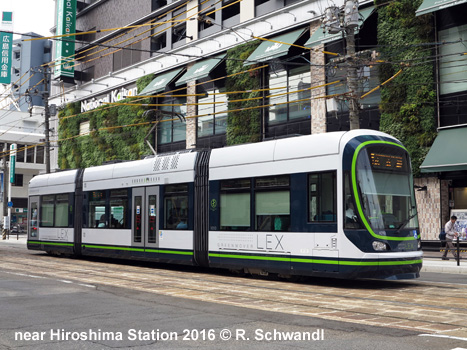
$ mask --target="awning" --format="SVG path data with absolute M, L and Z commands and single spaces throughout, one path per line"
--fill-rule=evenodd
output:
M 324 33 L 322 28 L 318 28 L 311 36 L 309 40 L 305 44 L 304 46 L 312 47 L 334 41 L 342 38 L 342 33 L 332 34 Z M 373 6 L 366 8 L 359 11 L 361 17 L 365 22 L 369 16 L 374 12 L 375 8 Z M 358 29 L 355 33 L 356 34 L 358 33 Z
M 422 173 L 455 171 L 467 170 L 467 127 L 460 127 L 458 128 L 444 129 L 439 131 L 438 135 L 435 140 L 423 163 L 420 168 Z
M 179 68 L 181 69 L 176 69 L 157 76 L 154 80 L 149 83 L 149 85 L 144 88 L 138 95 L 140 96 L 151 95 L 155 93 L 157 93 L 161 91 L 164 91 L 165 87 L 171 83 L 180 73 L 184 68 Z
M 209 75 L 211 71 L 217 67 L 223 60 L 226 54 L 225 54 L 209 59 L 200 61 L 196 63 L 189 69 L 187 71 L 176 83 L 177 86 L 182 85 L 190 81 L 193 81 L 205 78 Z
M 467 3 L 467 0 L 424 0 L 420 7 L 416 10 L 416 16 L 424 15 L 425 14 L 440 10 L 453 6 L 462 4 Z
M 244 63 L 244 67 L 250 65 L 260 62 L 283 56 L 287 54 L 291 46 L 286 44 L 287 43 L 294 44 L 298 39 L 306 30 L 302 29 L 298 30 L 284 34 L 272 38 L 270 39 L 278 42 L 267 41 L 263 41 L 256 49 L 248 58 Z M 285 44 L 278 43 L 280 42 Z
M 154 94 L 164 90 L 166 86 L 172 82 L 180 73 L 184 68 L 180 68 L 180 69 L 173 70 L 157 76 L 156 78 L 152 80 L 150 84 L 146 86 L 146 88 L 141 91 L 138 95 L 142 96 Z

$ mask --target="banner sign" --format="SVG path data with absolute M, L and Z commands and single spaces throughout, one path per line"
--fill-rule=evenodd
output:
M 1 57 L 0 66 L 0 84 L 11 84 L 12 55 L 13 47 L 13 34 L 3 31 L 0 34 Z M 2 12 L 1 23 L 1 29 L 8 30 L 12 29 L 13 19 L 13 12 Z
M 15 173 L 16 159 L 17 145 L 15 144 L 11 144 L 10 149 L 10 183 L 15 183 Z
M 0 84 L 10 84 L 11 82 L 12 53 L 13 45 L 13 33 L 0 32 L 1 57 L 0 72 Z
M 74 35 L 69 37 L 63 37 L 56 41 L 55 58 L 57 64 L 54 70 L 54 74 L 55 78 L 63 76 L 64 77 L 74 78 L 74 65 L 75 43 Z M 57 0 L 57 28 L 56 35 L 72 34 L 76 33 L 76 20 L 77 4 L 76 0 Z

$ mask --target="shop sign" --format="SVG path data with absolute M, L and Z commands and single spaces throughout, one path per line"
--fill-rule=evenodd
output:
M 0 84 L 10 84 L 11 82 L 12 53 L 13 49 L 13 35 L 11 32 L 1 31 L 0 34 L 1 59 L 0 64 Z M 2 20 L 1 25 L 2 29 L 6 30 L 10 30 L 12 28 L 13 20 L 13 12 L 2 12 Z
M 128 89 L 123 87 L 112 91 L 106 95 L 98 97 L 93 98 L 89 100 L 85 100 L 81 102 L 81 113 L 86 112 L 97 108 L 106 103 L 115 103 L 120 101 L 128 97 L 135 96 L 139 93 L 137 87 L 130 88 Z
M 75 40 L 74 36 L 67 36 L 59 38 L 56 42 L 55 58 L 57 63 L 54 72 L 55 77 L 61 77 L 61 76 L 74 78 L 74 64 L 75 44 Z M 56 35 L 72 34 L 76 33 L 76 19 L 77 5 L 76 0 L 57 0 L 57 26 Z

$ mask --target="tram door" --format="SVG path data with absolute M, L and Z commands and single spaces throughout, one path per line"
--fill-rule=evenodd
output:
M 132 231 L 132 245 L 144 247 L 159 247 L 158 234 L 159 223 L 158 210 L 159 187 L 147 187 L 145 188 L 138 188 L 133 190 L 132 201 L 133 214 Z
M 39 215 L 38 211 L 39 209 L 39 196 L 32 196 L 34 197 L 30 197 L 29 201 L 28 226 L 28 239 L 38 239 L 38 229 L 39 221 L 38 223 Z

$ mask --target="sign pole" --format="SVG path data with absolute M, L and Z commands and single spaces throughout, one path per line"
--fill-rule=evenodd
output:
M 11 144 L 10 149 L 10 177 L 8 195 L 8 218 L 6 223 L 6 228 L 8 231 L 8 235 L 9 235 L 11 227 L 11 215 L 12 201 L 11 186 L 15 181 L 15 167 L 16 159 L 17 145 L 15 144 Z

